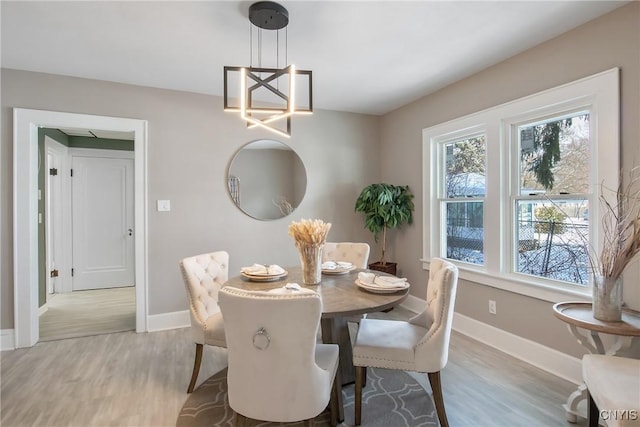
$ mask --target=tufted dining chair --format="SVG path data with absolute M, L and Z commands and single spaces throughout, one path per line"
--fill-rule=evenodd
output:
M 608 427 L 623 427 L 640 426 L 640 359 L 598 354 L 585 354 L 582 360 L 583 379 L 587 388 L 588 396 L 588 427 L 598 427 L 601 413 L 604 421 Z
M 228 270 L 229 254 L 223 250 L 184 258 L 179 263 L 186 288 L 189 303 L 191 323 L 191 329 L 196 348 L 193 372 L 187 392 L 192 393 L 199 373 L 204 344 L 225 348 L 226 344 L 223 321 L 218 304 L 218 293 L 223 284 L 228 281 Z
M 355 425 L 361 425 L 362 386 L 366 376 L 366 368 L 371 367 L 411 371 L 427 373 L 433 393 L 438 418 L 442 427 L 448 427 L 441 386 L 440 373 L 447 363 L 449 345 L 457 286 L 458 270 L 456 266 L 445 260 L 438 258 L 432 258 L 427 286 L 426 307 L 421 313 L 407 321 L 398 321 L 366 318 L 361 320 L 360 325 L 353 348 L 353 363 L 356 368 L 355 379 Z
M 326 242 L 323 249 L 322 261 L 341 261 L 350 262 L 358 268 L 367 268 L 370 251 L 370 246 L 366 243 L 338 242 Z
M 368 260 L 370 252 L 370 246 L 366 243 L 342 242 L 326 242 L 323 248 L 322 258 L 322 262 L 331 261 L 340 261 L 351 262 L 355 267 L 364 269 L 368 268 Z M 366 315 L 353 315 L 347 317 L 347 321 L 357 323 Z
M 227 379 L 229 404 L 236 414 L 236 425 L 241 425 L 248 418 L 272 422 L 296 422 L 305 420 L 307 424 L 330 404 L 330 418 L 332 427 L 337 424 L 338 385 L 335 379 L 338 363 L 338 345 L 316 343 L 316 333 L 319 328 L 322 306 L 320 295 L 309 289 L 294 289 L 280 288 L 270 291 L 249 291 L 227 286 L 220 290 L 220 307 L 224 316 L 228 349 L 228 370 Z

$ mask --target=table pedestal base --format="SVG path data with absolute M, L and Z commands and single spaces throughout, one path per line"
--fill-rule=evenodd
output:
M 329 344 L 338 344 L 340 349 L 339 360 L 335 381 L 342 385 L 354 382 L 355 378 L 355 370 L 353 365 L 352 350 L 347 319 L 342 317 L 334 318 L 322 318 L 321 322 L 322 342 Z M 344 408 L 342 400 L 342 391 L 338 395 L 339 421 L 344 422 Z
M 582 333 L 580 329 L 574 325 L 568 325 L 569 330 L 579 343 L 593 354 L 605 354 L 615 356 L 627 356 L 634 342 L 634 337 L 626 336 L 616 336 L 609 348 L 606 348 L 600 336 L 599 332 L 593 330 Z M 562 406 L 566 412 L 566 420 L 571 423 L 577 423 L 579 417 L 587 420 L 588 404 L 588 393 L 586 385 L 583 382 L 568 398 L 567 403 Z M 606 425 L 601 422 L 600 425 Z
M 571 423 L 577 423 L 579 417 L 586 418 L 586 408 L 578 408 L 579 403 L 583 401 L 586 402 L 587 400 L 587 389 L 585 384 L 582 384 L 569 396 L 566 404 L 562 404 L 565 411 L 566 420 Z

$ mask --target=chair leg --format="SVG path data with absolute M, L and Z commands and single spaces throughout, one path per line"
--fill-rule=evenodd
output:
M 599 427 L 599 420 L 600 416 L 599 413 L 599 409 L 596 404 L 591 395 L 588 391 L 588 413 L 587 417 L 588 421 L 588 427 Z
M 234 426 L 237 427 L 244 427 L 246 424 L 246 417 L 236 412 L 235 411 Z
M 429 380 L 433 393 L 436 409 L 436 410 L 441 427 L 449 427 L 448 421 L 446 415 L 442 392 L 440 376 L 440 372 L 427 373 Z
M 355 392 L 354 390 L 355 398 L 355 425 L 357 426 L 361 424 L 361 418 L 362 396 L 362 391 L 363 379 L 366 375 L 366 367 L 359 366 L 355 366 Z
M 338 393 L 341 393 L 340 387 L 334 377 L 329 405 L 330 415 L 330 427 L 336 427 L 338 422 L 339 414 L 338 403 L 339 405 L 339 397 Z
M 362 387 L 366 387 L 367 383 L 367 371 L 366 366 L 363 371 Z
M 203 344 L 196 344 L 196 350 L 193 370 L 191 379 L 190 383 L 188 387 L 187 393 L 192 393 L 196 383 L 200 368 L 202 358 L 203 348 Z

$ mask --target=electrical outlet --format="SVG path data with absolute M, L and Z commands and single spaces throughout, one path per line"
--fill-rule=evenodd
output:
M 494 315 L 497 314 L 496 301 L 494 300 L 489 300 L 489 313 Z

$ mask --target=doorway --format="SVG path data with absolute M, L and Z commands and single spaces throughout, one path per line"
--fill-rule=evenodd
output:
M 44 217 L 44 229 L 46 253 L 41 259 L 39 287 L 39 341 L 46 341 L 135 330 L 135 304 L 133 214 L 134 194 L 133 177 L 134 147 L 131 133 L 108 132 L 88 129 L 40 129 L 42 157 L 46 163 L 40 172 L 45 202 L 40 211 Z
M 135 264 L 134 269 L 135 280 L 136 332 L 147 332 L 147 264 L 147 236 L 146 232 L 147 216 L 146 150 L 147 140 L 147 122 L 142 120 L 25 109 L 14 109 L 14 297 L 15 348 L 32 347 L 39 339 L 38 308 L 38 239 L 37 234 L 38 214 L 37 210 L 38 128 L 42 127 L 57 128 L 78 128 L 110 130 L 134 133 L 134 227 L 132 231 L 134 239 Z

